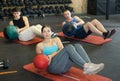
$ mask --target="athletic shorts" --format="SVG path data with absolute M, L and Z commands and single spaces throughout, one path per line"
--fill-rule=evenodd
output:
M 90 30 L 87 32 L 85 30 L 83 26 L 81 28 L 77 30 L 75 35 L 73 35 L 77 38 L 84 39 L 85 38 L 92 33 Z

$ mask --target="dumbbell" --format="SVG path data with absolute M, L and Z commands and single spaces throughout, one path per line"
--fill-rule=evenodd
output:
M 9 60 L 7 59 L 8 60 L 4 60 L 0 62 L 0 68 L 4 69 L 8 69 L 9 65 Z

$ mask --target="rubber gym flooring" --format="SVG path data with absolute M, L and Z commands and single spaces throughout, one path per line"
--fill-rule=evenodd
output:
M 107 20 L 106 21 L 105 16 L 85 15 L 80 15 L 76 14 L 80 17 L 84 19 L 82 20 L 88 21 L 93 20 L 91 19 L 96 18 L 108 29 L 115 28 L 117 29 L 117 33 L 113 36 L 111 37 L 112 39 L 112 41 L 104 44 L 104 45 L 99 46 L 86 43 L 78 41 L 73 40 L 69 40 L 72 44 L 77 43 L 78 43 L 82 44 L 89 56 L 94 63 L 99 63 L 101 62 L 105 63 L 105 67 L 102 71 L 97 74 L 99 74 L 106 77 L 110 78 L 114 81 L 120 81 L 120 44 L 120 15 L 110 15 L 109 20 Z M 32 62 L 33 61 L 33 57 L 36 55 L 35 50 L 35 48 L 36 44 L 34 44 L 26 46 L 19 44 L 12 42 L 14 43 L 9 42 L 4 39 L 0 38 L 0 60 L 7 59 L 9 59 L 10 63 L 9 69 L 5 70 L 2 70 L 1 68 L 0 72 L 11 71 L 15 70 L 18 72 L 16 73 L 1 75 L 0 76 L 0 81 L 52 81 L 50 80 L 37 75 L 24 70 L 22 67 L 24 65 Z M 55 32 L 61 31 L 60 23 L 64 20 L 63 16 L 57 16 L 49 15 L 42 19 L 43 18 L 31 18 L 29 19 L 30 23 L 30 25 L 40 24 L 43 25 L 50 25 L 53 29 L 54 33 Z M 3 20 L 5 21 L 0 20 L 0 31 L 3 31 L 4 27 L 6 27 L 8 23 L 9 20 Z M 62 38 L 60 39 L 63 41 L 69 41 Z M 75 67 L 78 67 L 76 64 Z M 66 45 L 65 43 L 64 45 Z

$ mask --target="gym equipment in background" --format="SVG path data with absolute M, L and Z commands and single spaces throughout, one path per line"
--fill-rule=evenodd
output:
M 4 69 L 8 69 L 9 67 L 9 60 L 7 59 L 0 62 L 0 68 L 4 70 Z

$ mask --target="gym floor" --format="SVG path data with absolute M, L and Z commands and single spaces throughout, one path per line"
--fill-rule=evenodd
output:
M 119 39 L 120 33 L 120 22 L 119 24 L 120 15 L 110 15 L 109 20 L 107 20 L 106 21 L 105 16 L 85 15 L 80 15 L 76 14 L 80 17 L 84 19 L 82 20 L 89 21 L 95 18 L 99 20 L 107 29 L 116 28 L 117 30 L 116 34 L 110 38 L 112 38 L 112 41 L 104 44 L 104 45 L 99 46 L 86 43 L 78 41 L 73 40 L 69 40 L 72 44 L 76 43 L 80 43 L 85 49 L 88 54 L 88 55 L 94 63 L 98 63 L 102 62 L 105 63 L 105 67 L 102 71 L 97 74 L 99 74 L 105 77 L 111 78 L 114 81 L 120 81 L 120 77 L 119 79 L 120 73 L 120 45 L 120 37 Z M 35 55 L 36 55 L 35 50 L 35 48 L 36 44 L 34 44 L 26 46 L 19 44 L 12 42 L 14 43 L 9 42 L 6 40 L 2 38 L 0 38 L 0 61 L 4 59 L 9 59 L 10 63 L 9 69 L 5 70 L 0 69 L 0 72 L 11 71 L 15 70 L 18 72 L 16 73 L 2 75 L 0 75 L 0 81 L 52 81 L 50 80 L 27 71 L 22 68 L 23 66 L 24 65 L 32 62 Z M 40 18 L 33 18 L 35 19 L 30 18 L 29 21 L 30 21 L 30 25 L 34 25 L 38 24 L 45 25 L 49 25 L 52 27 L 54 32 L 62 31 L 60 25 L 63 20 L 64 20 L 63 16 L 55 16 L 51 15 L 47 16 L 44 19 Z M 3 20 L 5 21 L 0 20 L 0 31 L 4 31 L 2 30 L 8 25 L 8 21 L 10 20 Z M 61 38 L 62 41 L 66 41 L 65 39 Z M 75 67 L 79 67 L 77 66 L 75 65 Z M 64 45 L 66 45 L 65 43 Z

